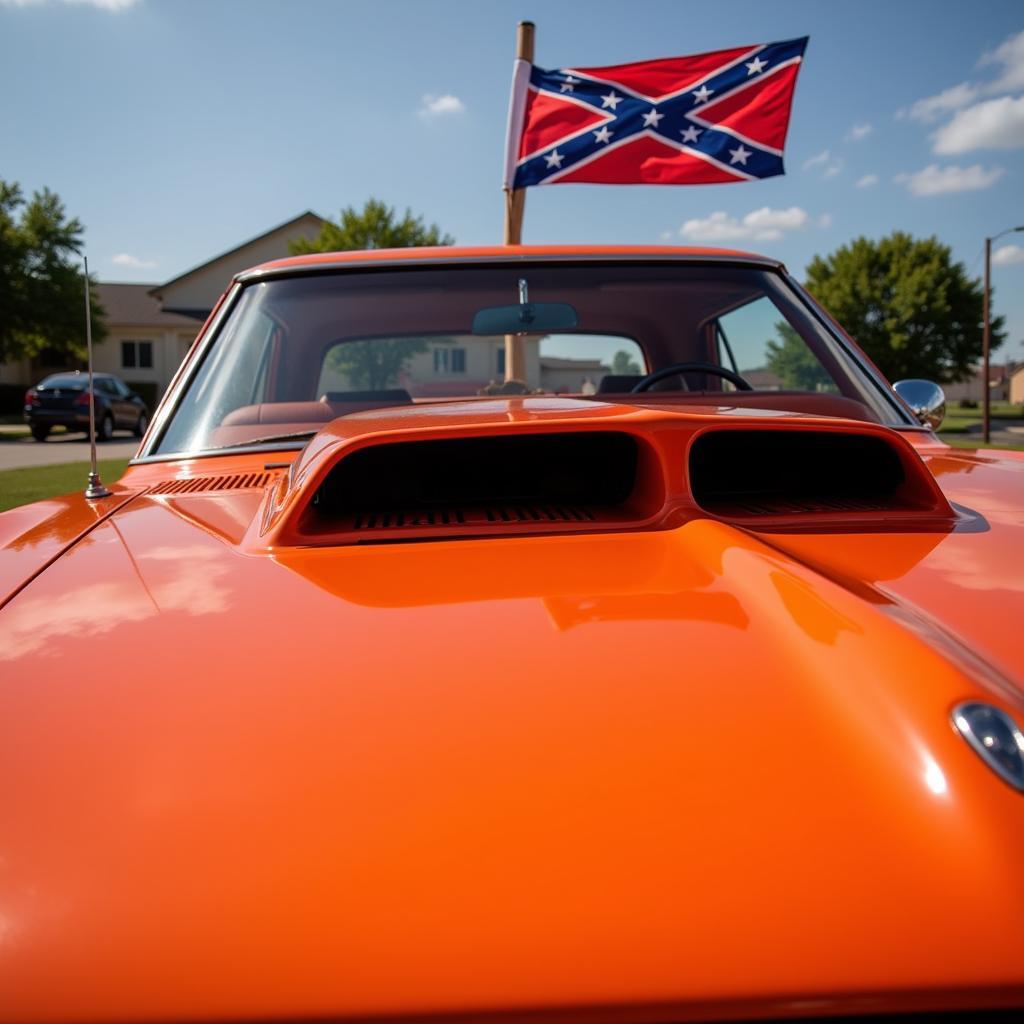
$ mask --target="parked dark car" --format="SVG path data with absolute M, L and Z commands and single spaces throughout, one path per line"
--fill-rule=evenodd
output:
M 87 374 L 76 371 L 51 375 L 25 393 L 24 417 L 36 441 L 45 441 L 53 426 L 61 425 L 70 431 L 89 431 L 89 395 Z M 113 375 L 96 373 L 94 377 L 96 438 L 101 441 L 111 439 L 116 429 L 132 430 L 137 437 L 143 437 L 148 425 L 149 411 L 141 397 L 131 390 L 125 382 Z

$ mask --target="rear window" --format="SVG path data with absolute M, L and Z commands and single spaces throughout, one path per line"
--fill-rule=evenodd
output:
M 83 374 L 77 375 L 57 375 L 46 378 L 38 387 L 41 389 L 78 389 L 85 390 L 87 386 L 87 376 Z

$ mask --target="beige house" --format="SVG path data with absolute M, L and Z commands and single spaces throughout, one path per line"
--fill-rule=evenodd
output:
M 222 292 L 236 273 L 258 264 L 289 255 L 289 242 L 300 237 L 314 238 L 325 221 L 310 210 L 298 216 L 162 284 L 98 283 L 97 292 L 106 313 L 107 338 L 95 348 L 94 369 L 115 374 L 130 384 L 143 384 L 155 399 L 163 394 L 195 337 Z M 36 357 L 0 365 L 0 382 L 28 387 L 50 372 L 72 368 L 66 364 L 54 365 Z
M 1024 363 L 1018 365 L 1015 369 L 1011 369 L 1009 377 L 1009 393 L 1008 400 L 1012 403 L 1024 405 Z

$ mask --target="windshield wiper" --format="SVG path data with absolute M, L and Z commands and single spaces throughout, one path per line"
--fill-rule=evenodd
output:
M 204 452 L 216 451 L 280 442 L 305 439 L 315 436 L 319 431 L 314 429 L 305 431 L 274 435 L 270 435 L 203 449 Z

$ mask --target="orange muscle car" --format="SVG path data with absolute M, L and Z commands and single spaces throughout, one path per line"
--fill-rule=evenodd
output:
M 1024 463 L 1021 453 L 952 451 L 935 436 L 942 392 L 922 381 L 889 386 L 854 343 L 774 261 L 741 253 L 663 248 L 508 247 L 335 254 L 282 260 L 238 275 L 202 331 L 111 497 L 49 499 L 0 517 L 0 1022 L 542 1021 L 637 1022 L 955 1013 L 1000 1015 L 1024 1002 Z

